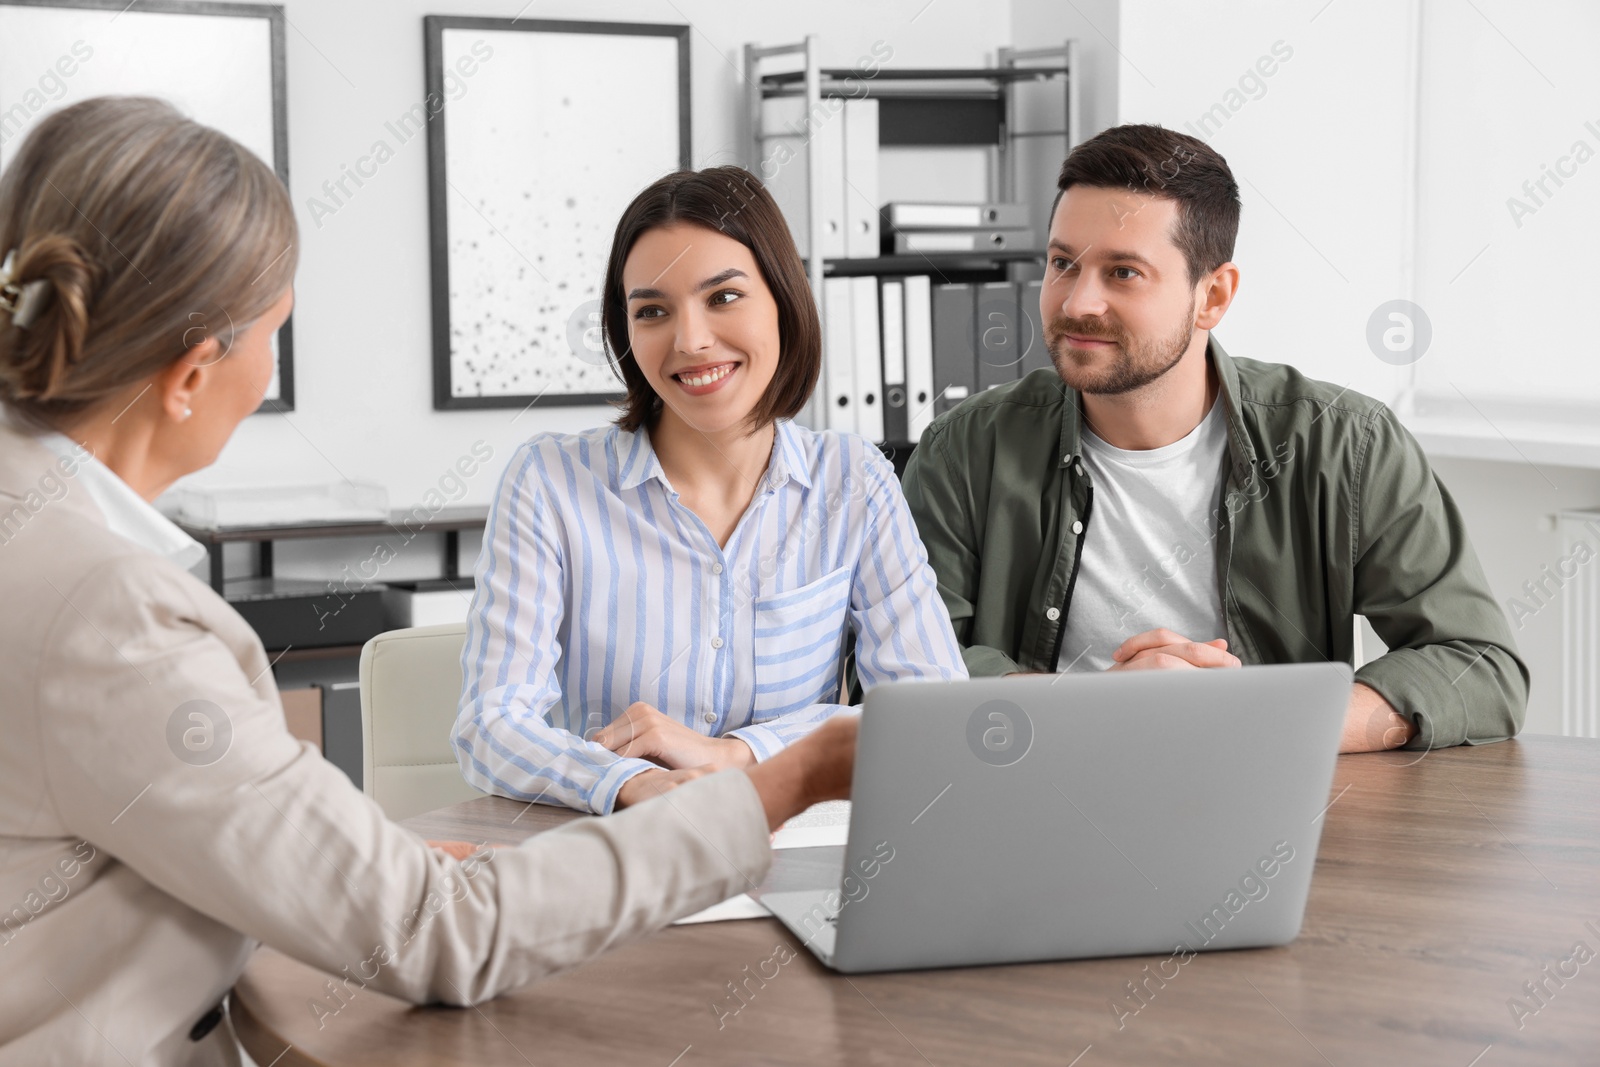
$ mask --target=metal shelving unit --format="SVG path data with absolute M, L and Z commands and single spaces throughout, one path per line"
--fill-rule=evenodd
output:
M 879 101 L 879 147 L 977 145 L 995 148 L 991 173 L 991 200 L 1016 200 L 1019 196 L 1017 146 L 1024 138 L 1061 137 L 1063 158 L 1080 137 L 1076 43 L 1070 39 L 1055 47 L 1028 49 L 1000 48 L 995 66 L 979 68 L 881 68 L 869 78 L 856 68 L 821 68 L 817 34 L 798 42 L 774 46 L 744 46 L 744 92 L 748 136 L 746 167 L 759 174 L 764 137 L 762 101 L 777 96 L 803 96 L 805 114 L 815 114 L 824 97 L 859 97 L 861 82 L 871 82 L 870 94 Z M 997 280 L 1005 277 L 1009 264 L 1044 261 L 1041 249 L 984 253 L 941 253 L 846 259 L 809 257 L 805 263 L 820 317 L 825 314 L 820 296 L 825 275 L 930 274 L 937 280 Z M 1018 89 L 1022 84 L 1059 81 L 1062 93 L 1061 125 L 1042 129 L 1020 128 Z M 817 191 L 822 182 L 820 152 L 807 151 L 806 195 L 810 250 L 824 247 Z M 788 69 L 765 70 L 776 64 Z

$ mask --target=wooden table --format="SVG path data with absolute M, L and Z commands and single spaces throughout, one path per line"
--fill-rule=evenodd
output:
M 1480 748 L 1342 757 L 1337 768 L 1302 935 L 1286 948 L 1198 954 L 1132 1015 L 1126 988 L 1166 956 L 844 977 L 826 970 L 772 918 L 669 928 L 579 969 L 476 1009 L 416 1008 L 365 990 L 321 1032 L 307 1006 L 325 976 L 269 950 L 260 951 L 234 990 L 232 1012 L 242 1042 L 262 1067 L 304 1064 L 638 1064 L 650 1067 L 696 1067 L 707 1064 L 1052 1064 L 1394 1064 L 1448 1067 L 1600 1063 L 1600 741 L 1534 737 Z M 407 822 L 428 837 L 515 841 L 563 821 L 571 814 L 537 807 L 510 824 L 523 805 L 495 798 L 475 800 Z M 814 886 L 843 863 L 838 848 L 779 852 L 766 888 Z M 728 985 L 757 972 L 781 947 L 796 954 L 761 986 L 735 1015 Z M 1544 986 L 1537 1001 L 1523 985 Z

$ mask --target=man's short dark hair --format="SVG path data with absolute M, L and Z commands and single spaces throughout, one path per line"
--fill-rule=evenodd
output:
M 1232 259 L 1241 211 L 1240 191 L 1224 158 L 1206 143 L 1194 137 L 1156 125 L 1130 124 L 1111 128 L 1076 146 L 1064 161 L 1058 179 L 1058 192 L 1051 216 L 1066 190 L 1074 185 L 1124 189 L 1176 201 L 1178 216 L 1172 240 L 1185 256 L 1190 286 L 1196 285 L 1201 277 Z
M 697 224 L 720 232 L 749 248 L 776 303 L 778 312 L 779 352 L 775 376 L 749 417 L 753 428 L 800 413 L 815 387 L 821 370 L 821 333 L 818 313 L 803 264 L 781 210 L 756 176 L 739 166 L 721 166 L 698 171 L 681 171 L 666 175 L 641 192 L 625 210 L 615 232 L 602 293 L 602 323 L 610 359 L 627 392 L 617 424 L 630 432 L 655 426 L 664 404 L 635 361 L 629 342 L 627 301 L 622 282 L 623 267 L 634 244 L 645 231 L 679 222 Z

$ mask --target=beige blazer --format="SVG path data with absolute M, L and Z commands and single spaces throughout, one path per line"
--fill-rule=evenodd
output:
M 267 656 L 252 629 L 205 584 L 167 560 L 112 532 L 81 481 L 35 439 L 0 427 L 0 990 L 0 1064 L 232 1064 L 238 1054 L 226 1022 L 195 1042 L 190 1031 L 224 997 L 259 942 L 350 981 L 417 1002 L 472 1003 L 566 968 L 760 882 L 771 860 L 766 823 L 755 789 L 741 772 L 715 774 L 620 815 L 589 820 L 457 863 L 394 824 L 312 747 L 288 735 Z M 453 709 L 441 708 L 441 729 L 447 731 Z

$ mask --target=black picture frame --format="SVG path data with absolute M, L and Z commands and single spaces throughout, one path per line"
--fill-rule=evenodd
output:
M 268 162 L 285 186 L 289 188 L 289 145 L 287 111 L 286 18 L 283 6 L 277 4 L 231 3 L 218 0 L 138 0 L 136 14 L 179 14 L 192 16 L 264 19 L 268 25 L 271 78 L 273 159 Z M 256 410 L 256 414 L 292 411 L 295 407 L 293 320 L 292 314 L 277 334 L 278 378 L 278 396 L 264 399 Z M 97 10 L 112 12 L 112 21 L 136 6 L 124 0 L 0 0 L 0 7 Z M 130 86 L 128 92 L 145 92 L 140 87 Z
M 434 410 L 461 410 L 593 405 L 615 401 L 623 395 L 620 379 L 615 390 L 604 392 L 556 392 L 455 396 L 452 362 L 451 263 L 448 204 L 451 187 L 446 132 L 450 108 L 446 102 L 427 121 Z M 677 168 L 691 167 L 690 68 L 690 29 L 688 25 L 454 16 L 425 16 L 424 25 L 426 93 L 444 99 L 446 88 L 444 33 L 453 30 L 476 30 L 499 33 L 612 35 L 676 39 L 678 153 Z

